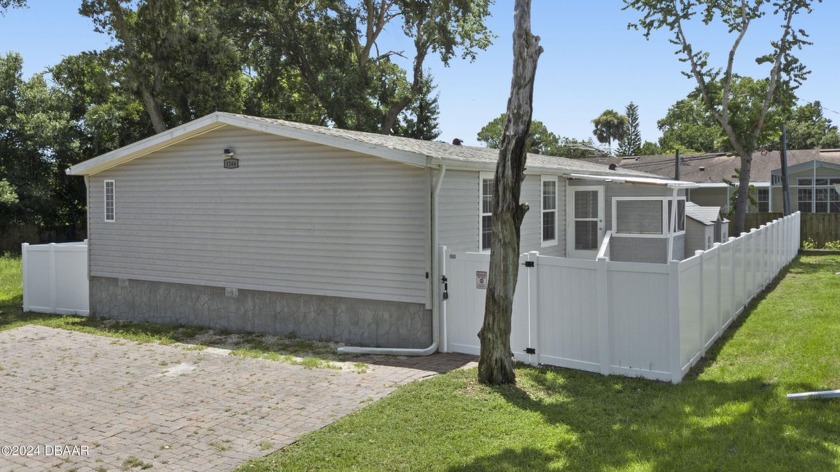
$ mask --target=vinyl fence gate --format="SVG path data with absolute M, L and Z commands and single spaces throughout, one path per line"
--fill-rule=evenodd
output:
M 511 346 L 515 359 L 533 365 L 543 364 L 595 372 L 678 382 L 720 336 L 749 302 L 796 256 L 799 246 L 799 212 L 715 245 L 707 251 L 698 251 L 689 259 L 662 264 L 616 262 L 603 258 L 596 261 L 541 256 L 537 251 L 521 255 L 512 322 Z M 490 254 L 451 251 L 442 245 L 443 272 L 448 282 L 448 297 L 442 304 L 442 351 L 479 354 L 478 332 L 482 326 Z

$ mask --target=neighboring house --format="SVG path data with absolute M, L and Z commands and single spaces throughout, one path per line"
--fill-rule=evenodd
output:
M 720 207 L 706 207 L 700 206 L 691 202 L 687 202 L 685 211 L 686 213 L 686 226 L 685 257 L 688 258 L 694 256 L 697 250 L 710 250 L 715 242 L 725 242 L 728 238 L 728 223 L 730 222 L 722 217 Z
M 351 131 L 224 113 L 215 113 L 72 167 L 67 173 L 85 177 L 88 194 L 90 313 L 111 318 L 198 325 L 241 331 L 267 332 L 364 345 L 415 348 L 428 346 L 432 340 L 432 322 L 442 288 L 439 245 L 460 251 L 489 251 L 493 173 L 499 151 Z M 545 255 L 594 259 L 609 230 L 613 233 L 609 250 L 612 260 L 660 262 L 684 257 L 684 184 L 630 169 L 611 170 L 595 163 L 530 154 L 520 200 L 531 204 L 521 229 L 521 252 L 537 251 Z
M 840 149 L 822 150 L 796 150 L 787 152 L 788 175 L 790 190 L 791 211 L 801 211 L 805 213 L 840 213 L 840 195 L 834 186 L 840 184 Z M 712 154 L 700 156 L 688 156 L 681 159 L 679 180 L 697 183 L 699 187 L 689 190 L 688 199 L 700 205 L 719 206 L 728 214 L 731 209 L 730 204 L 737 188 L 724 183 L 724 179 L 737 184 L 736 169 L 740 168 L 740 158 L 734 155 Z M 754 153 L 751 169 L 751 183 L 755 188 L 755 205 L 750 205 L 749 212 L 782 212 L 784 207 L 780 156 L 778 151 Z M 587 161 L 606 165 L 615 164 L 618 169 L 637 170 L 671 178 L 675 175 L 675 156 L 639 156 L 639 157 L 587 159 Z

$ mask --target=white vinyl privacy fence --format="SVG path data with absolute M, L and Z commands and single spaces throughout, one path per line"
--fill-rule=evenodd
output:
M 89 311 L 88 258 L 87 242 L 72 243 L 34 245 L 22 244 L 23 289 L 23 310 L 45 313 L 88 315 Z
M 605 258 L 594 261 L 541 256 L 536 252 L 522 255 L 513 313 L 511 347 L 516 359 L 534 365 L 541 364 L 572 368 L 601 373 L 635 376 L 678 383 L 751 300 L 796 256 L 799 246 L 799 212 L 728 240 L 706 251 L 699 251 L 689 259 L 662 264 L 612 262 Z M 489 254 L 452 252 L 443 247 L 448 291 L 443 306 L 443 351 L 479 354 L 478 332 L 482 325 Z

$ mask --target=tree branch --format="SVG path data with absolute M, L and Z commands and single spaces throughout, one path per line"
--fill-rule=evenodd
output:
M 794 6 L 789 3 L 788 8 L 785 12 L 785 24 L 776 54 L 774 58 L 774 64 L 770 74 L 767 93 L 761 108 L 757 122 L 752 135 L 753 142 L 756 142 L 760 133 L 763 128 L 767 113 L 772 103 L 775 92 L 781 73 L 782 60 L 788 49 L 788 37 L 791 31 L 791 26 L 793 17 L 796 10 Z
M 724 89 L 722 99 L 722 108 L 721 112 L 724 119 L 729 122 L 729 113 L 728 106 L 731 96 L 731 91 L 732 71 L 736 52 L 741 42 L 747 31 L 750 21 L 746 13 L 746 7 L 745 0 L 741 0 L 741 27 L 740 32 L 729 52 L 726 70 L 724 77 Z

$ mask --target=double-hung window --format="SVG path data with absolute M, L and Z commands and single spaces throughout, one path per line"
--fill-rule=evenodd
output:
M 557 245 L 557 186 L 558 184 L 557 177 L 546 176 L 542 176 L 541 181 L 542 203 L 541 219 L 542 235 L 542 247 Z
M 757 188 L 757 208 L 758 212 L 769 212 L 769 188 Z
M 491 247 L 492 221 L 492 207 L 493 189 L 494 175 L 491 173 L 480 173 L 480 200 L 479 204 L 480 218 L 479 236 L 480 238 L 480 251 L 489 251 Z
M 104 220 L 107 222 L 115 222 L 115 180 L 104 180 Z

